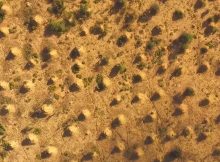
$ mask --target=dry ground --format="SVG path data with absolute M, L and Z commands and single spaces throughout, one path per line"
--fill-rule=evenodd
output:
M 0 39 L 0 127 L 0 151 L 1 161 L 12 162 L 36 162 L 40 161 L 57 162 L 85 161 L 104 162 L 125 162 L 129 161 L 152 162 L 220 162 L 220 156 L 220 27 L 220 0 L 214 0 L 160 0 L 90 0 L 82 2 L 78 0 L 63 0 L 65 9 L 57 14 L 47 11 L 56 1 L 36 0 L 5 0 L 3 10 L 6 6 L 4 19 L 0 24 L 0 28 L 5 27 L 9 28 L 9 34 L 3 35 Z M 74 18 L 74 24 L 65 31 L 60 33 L 48 32 L 47 27 L 50 20 L 62 20 L 66 13 L 78 12 L 80 6 L 85 4 L 89 8 L 81 18 Z M 29 20 L 37 14 L 42 20 L 33 31 L 28 30 L 30 24 Z M 173 16 L 174 10 L 178 10 L 177 15 Z M 16 47 L 14 53 L 12 47 Z M 48 47 L 48 51 L 42 50 Z

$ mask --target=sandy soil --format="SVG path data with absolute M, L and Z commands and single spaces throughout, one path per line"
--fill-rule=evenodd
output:
M 86 0 L 63 0 L 63 4 L 58 0 L 4 0 L 0 9 L 0 132 L 0 161 L 9 162 L 74 162 L 83 161 L 106 162 L 125 162 L 129 161 L 148 162 L 220 162 L 220 31 L 220 0 Z M 54 20 L 60 20 L 61 24 L 52 24 Z

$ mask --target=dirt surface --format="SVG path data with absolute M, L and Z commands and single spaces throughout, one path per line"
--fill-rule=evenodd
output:
M 0 161 L 9 162 L 74 162 L 83 161 L 106 162 L 125 162 L 129 161 L 148 162 L 220 162 L 220 31 L 220 0 L 214 0 L 81 0 L 6 0 L 0 2 L 0 145 Z

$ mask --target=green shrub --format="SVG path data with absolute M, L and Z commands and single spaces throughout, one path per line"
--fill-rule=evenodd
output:
M 48 8 L 48 11 L 55 14 L 62 14 L 62 13 L 64 10 L 65 9 L 63 0 L 53 0 L 52 3 L 52 7 Z
M 73 12 L 64 12 L 63 15 L 63 20 L 67 23 L 65 24 L 69 26 L 73 26 L 77 23 L 76 22 Z
M 3 3 L 4 2 L 0 1 L 0 23 L 3 21 L 5 16 L 5 12 L 1 9 L 3 5 Z
M 118 39 L 116 43 L 117 43 L 118 47 L 122 47 L 127 43 L 128 39 L 126 35 L 121 35 Z
M 35 128 L 33 131 L 34 134 L 39 135 L 41 134 L 41 129 L 39 128 Z
M 33 18 L 34 17 L 30 17 L 25 23 L 25 24 L 30 32 L 31 32 L 37 29 L 38 24 L 37 23 Z
M 134 13 L 126 13 L 124 19 L 124 23 L 128 25 L 129 24 L 131 24 L 134 20 Z
M 209 36 L 215 34 L 218 30 L 218 28 L 211 25 L 210 25 L 206 27 L 204 31 L 205 36 Z
M 89 10 L 88 5 L 87 3 L 81 3 L 79 10 L 75 12 L 75 18 L 78 20 L 85 20 L 89 18 L 91 14 Z
M 80 66 L 78 64 L 74 64 L 71 68 L 72 72 L 75 74 L 79 73 L 80 69 Z
M 0 135 L 4 135 L 5 131 L 5 129 L 0 123 Z
M 188 87 L 184 90 L 184 91 L 182 95 L 185 97 L 188 96 L 194 96 L 195 94 L 194 90 L 192 89 L 194 88 Z
M 28 61 L 30 61 L 32 59 L 37 60 L 38 58 L 38 54 L 33 51 L 33 48 L 31 44 L 29 43 L 26 44 L 25 43 L 23 49 L 24 53 L 23 51 L 24 58 Z
M 9 151 L 13 149 L 12 148 L 10 144 L 11 143 L 8 143 L 5 141 L 4 140 L 2 146 L 5 151 Z
M 0 9 L 3 5 L 3 1 L 0 1 Z
M 126 72 L 127 69 L 126 68 L 123 64 L 119 64 L 117 65 L 119 68 L 119 73 L 121 74 L 125 72 Z
M 93 81 L 93 77 L 89 77 L 87 78 L 83 78 L 84 87 L 88 87 L 91 83 Z
M 51 20 L 47 26 L 47 29 L 49 33 L 57 35 L 60 35 L 64 33 L 69 30 L 69 26 L 67 22 L 63 20 L 52 20 L 52 22 Z
M 143 62 L 139 62 L 137 65 L 137 68 L 140 70 L 142 70 L 148 66 Z
M 150 16 L 154 16 L 157 15 L 158 11 L 159 13 L 159 5 L 158 4 L 155 4 L 151 5 L 151 6 L 149 10 L 149 12 Z
M 159 44 L 161 40 L 153 37 L 151 37 L 149 41 L 148 40 L 145 50 L 146 48 L 146 51 L 152 50 L 155 46 L 159 45 Z
M 184 33 L 180 35 L 179 40 L 182 44 L 188 44 L 192 41 L 193 37 L 191 34 L 188 33 Z
M 90 28 L 90 32 L 95 35 L 98 35 L 100 39 L 101 38 L 105 36 L 106 36 L 107 32 L 106 28 L 105 27 L 105 26 L 100 25 L 102 24 L 96 23 L 95 25 Z
M 125 0 L 116 0 L 114 5 L 114 9 L 117 10 L 118 10 L 122 9 L 125 5 Z
M 160 48 L 156 50 L 154 54 L 153 61 L 153 63 L 161 64 L 162 62 L 161 58 L 165 53 L 165 49 L 164 48 Z
M 183 12 L 179 10 L 175 10 L 173 14 L 173 18 L 171 18 L 175 21 L 183 18 L 184 16 Z
M 96 77 L 97 90 L 101 91 L 105 89 L 105 86 L 103 82 L 103 76 L 100 74 L 99 73 Z

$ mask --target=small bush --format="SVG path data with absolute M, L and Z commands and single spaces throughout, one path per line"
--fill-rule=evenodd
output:
M 217 28 L 211 25 L 209 25 L 209 27 L 208 25 L 204 31 L 205 36 L 209 36 L 214 34 L 219 30 Z
M 60 35 L 64 33 L 69 30 L 69 26 L 66 21 L 62 20 L 52 20 L 52 22 L 51 20 L 47 26 L 47 31 L 51 34 Z
M 80 50 L 79 52 L 78 48 L 74 47 L 76 48 L 71 49 L 73 50 L 71 51 L 69 56 L 71 57 L 69 58 L 75 59 L 79 57 L 80 57 Z
M 187 33 L 183 33 L 179 38 L 179 42 L 183 44 L 188 44 L 192 41 L 193 37 L 192 35 Z
M 124 16 L 124 21 L 125 25 L 127 25 L 131 24 L 134 20 L 134 14 L 132 13 L 126 13 L 125 18 Z
M 80 69 L 80 66 L 78 64 L 74 64 L 71 68 L 72 72 L 75 74 L 79 73 Z
M 217 14 L 212 17 L 214 23 L 215 22 L 216 23 L 220 21 L 220 14 Z
M 159 26 L 155 26 L 151 31 L 151 33 L 153 36 L 160 35 L 162 32 L 162 30 Z
M 118 47 L 122 47 L 127 43 L 128 39 L 126 35 L 122 35 L 118 38 L 117 43 Z
M 33 59 L 33 60 L 37 61 L 38 57 L 38 54 L 33 51 L 33 48 L 31 44 L 27 43 L 28 44 L 24 44 L 23 51 L 23 55 L 26 61 L 29 61 Z
M 112 7 L 110 12 L 113 14 L 118 13 L 121 9 L 125 7 L 125 2 L 126 4 L 125 0 L 115 0 L 115 2 L 113 6 L 114 7 Z
M 88 7 L 88 3 L 81 3 L 80 8 L 75 14 L 75 18 L 80 21 L 81 20 L 85 20 L 89 18 L 91 14 Z
M 169 162 L 176 160 L 176 159 L 180 159 L 182 156 L 182 152 L 180 148 L 175 148 L 173 149 L 166 154 L 164 158 L 164 161 L 171 161 Z
M 37 23 L 33 18 L 34 17 L 30 17 L 25 23 L 25 24 L 30 32 L 31 32 L 37 29 L 38 24 Z
M 103 66 L 108 65 L 109 62 L 109 58 L 104 56 L 105 57 L 101 56 L 100 61 L 99 60 L 98 65 Z
M 112 69 L 109 75 L 109 77 L 113 78 L 114 77 L 118 74 L 122 74 L 122 73 L 126 72 L 126 67 L 122 64 L 116 64 Z
M 194 6 L 194 8 L 195 10 L 205 7 L 205 3 L 204 0 L 197 0 Z
M 173 14 L 172 20 L 173 19 L 175 21 L 183 18 L 184 16 L 183 12 L 179 10 L 175 10 Z
M 177 68 L 172 72 L 171 77 L 179 77 L 182 73 L 182 68 Z
M 159 11 L 159 7 L 158 4 L 155 4 L 151 5 L 151 7 L 145 11 L 144 12 L 141 16 L 140 14 L 138 21 L 143 23 L 148 21 L 152 19 L 152 17 L 157 15 Z
M 2 0 L 1 2 L 0 0 L 0 23 L 4 20 L 5 14 L 5 13 L 1 8 L 3 4 Z
M 41 58 L 43 62 L 47 62 L 47 61 L 51 60 L 51 55 L 49 54 L 51 49 L 49 47 L 45 47 L 42 51 L 41 54 Z
M 84 87 L 88 87 L 92 82 L 93 81 L 93 77 L 89 77 L 87 78 L 83 78 Z
M 204 54 L 208 52 L 208 49 L 206 47 L 202 47 L 201 49 L 200 47 L 200 54 Z
M 65 9 L 63 0 L 53 0 L 52 3 L 52 7 L 48 8 L 48 11 L 55 14 L 62 14 L 62 13 L 64 10 Z
M 159 45 L 159 44 L 161 40 L 153 37 L 151 38 L 150 39 L 147 43 L 145 50 L 147 51 L 152 50 L 155 46 Z
M 106 36 L 107 32 L 105 26 L 101 24 L 97 23 L 95 25 L 90 28 L 90 33 L 95 34 L 93 35 L 98 35 L 100 39 L 101 38 L 103 37 Z
M 193 39 L 193 35 L 192 35 L 188 33 L 183 33 L 175 40 L 174 40 L 171 46 L 172 49 L 175 54 L 180 54 L 185 53 L 185 52 L 189 45 L 192 41 Z
M 41 129 L 39 128 L 35 128 L 33 131 L 34 134 L 36 135 L 40 135 L 41 133 Z
M 5 151 L 9 151 L 13 149 L 11 145 L 9 144 L 11 143 L 8 143 L 5 141 L 4 140 L 2 146 Z
M 184 91 L 182 95 L 185 97 L 190 96 L 194 96 L 195 94 L 194 90 L 190 87 L 187 87 Z
M 165 56 L 165 49 L 164 48 L 160 48 L 156 50 L 154 54 L 153 61 L 153 63 L 161 64 L 162 62 L 161 58 L 164 54 Z
M 96 78 L 97 88 L 99 90 L 104 90 L 105 89 L 105 85 L 103 83 L 103 76 L 100 74 L 98 74 Z
M 119 69 L 119 73 L 121 74 L 125 72 L 126 72 L 126 67 L 122 64 L 118 64 L 116 65 Z
M 154 16 L 157 15 L 158 11 L 159 13 L 159 5 L 155 4 L 151 5 L 151 6 L 149 10 L 149 12 L 150 16 Z
M 0 1 L 0 9 L 3 5 L 3 1 Z
M 5 131 L 5 129 L 0 123 L 0 135 L 4 135 Z
M 67 25 L 71 27 L 71 26 L 75 26 L 76 24 L 76 20 L 74 16 L 74 13 L 72 12 L 64 12 L 63 15 L 63 21 L 65 21 Z

